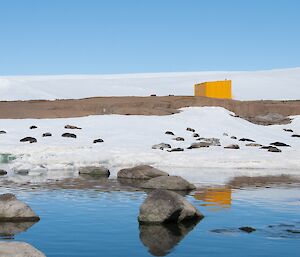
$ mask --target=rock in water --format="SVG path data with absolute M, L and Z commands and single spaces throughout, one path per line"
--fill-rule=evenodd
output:
M 63 132 L 62 137 L 74 138 L 78 138 L 77 137 L 75 134 L 71 133 L 64 133 Z
M 157 189 L 149 193 L 143 204 L 141 205 L 138 220 L 140 224 L 150 224 L 173 223 L 179 223 L 185 221 L 198 220 L 204 217 L 202 213 L 201 213 L 190 203 L 186 199 L 180 195 L 174 192 L 166 190 L 161 189 Z
M 42 137 L 51 137 L 53 135 L 51 133 L 47 132 L 43 134 Z
M 7 173 L 7 171 L 0 169 L 0 176 L 6 175 Z
M 160 143 L 160 144 L 153 145 L 152 148 L 153 149 L 158 149 L 163 150 L 167 148 L 171 148 L 171 145 L 169 144 L 164 143 Z
M 96 139 L 92 142 L 95 144 L 96 143 L 101 143 L 105 141 L 102 139 Z
M 131 168 L 123 169 L 118 172 L 117 176 L 118 178 L 137 179 L 149 179 L 154 178 L 160 176 L 169 176 L 169 174 L 160 170 L 148 165 L 141 165 Z
M 179 176 L 161 176 L 159 177 L 153 178 L 149 180 L 142 185 L 142 188 L 147 189 L 163 189 L 179 191 L 188 191 L 192 190 L 196 188 L 195 186 Z
M 226 149 L 239 149 L 240 148 L 239 145 L 235 144 L 232 144 L 227 146 L 223 147 Z
M 244 227 L 241 227 L 238 229 L 247 233 L 251 233 L 255 231 L 256 231 L 256 229 L 248 226 Z
M 110 173 L 109 169 L 103 166 L 95 167 L 97 166 L 87 166 L 85 167 L 80 167 L 79 170 L 79 174 L 86 174 L 92 176 L 104 176 L 109 177 Z
M 76 126 L 70 125 L 65 125 L 65 127 L 63 128 L 68 129 L 83 129 L 81 128 Z
M 24 137 L 26 138 L 22 138 L 20 141 L 20 142 L 24 142 L 35 143 L 37 142 L 37 139 L 33 137 Z
M 174 133 L 170 131 L 166 131 L 165 134 L 170 135 L 174 135 Z
M 33 211 L 28 205 L 20 201 L 12 194 L 3 194 L 1 195 L 0 196 L 0 222 L 18 222 L 37 221 L 41 219 L 33 212 Z
M 291 147 L 291 146 L 281 142 L 273 142 L 275 143 L 271 143 L 270 145 L 282 147 Z
M 0 242 L 0 256 L 7 257 L 46 257 L 44 254 L 32 246 L 24 242 Z

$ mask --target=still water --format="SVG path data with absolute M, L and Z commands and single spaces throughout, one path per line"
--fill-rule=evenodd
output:
M 296 186 L 289 187 L 277 186 L 269 188 L 228 189 L 224 188 L 204 188 L 187 196 L 188 200 L 198 207 L 206 217 L 197 224 L 191 224 L 176 226 L 139 226 L 137 219 L 139 207 L 147 195 L 143 192 L 128 192 L 120 191 L 106 192 L 95 189 L 22 189 L 17 187 L 8 189 L 2 188 L 1 191 L 16 193 L 18 198 L 28 203 L 41 218 L 37 224 L 9 224 L 0 226 L 1 240 L 16 240 L 28 242 L 49 256 L 140 256 L 206 256 L 252 256 L 274 257 L 279 256 L 295 257 L 300 255 L 300 188 Z M 247 233 L 238 229 L 243 226 L 250 226 L 256 228 L 255 232 Z

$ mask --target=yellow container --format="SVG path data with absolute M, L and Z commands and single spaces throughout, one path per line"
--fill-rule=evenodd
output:
M 231 80 L 225 80 L 221 81 L 217 81 L 205 82 L 199 84 L 195 84 L 194 87 L 194 95 L 197 96 L 204 96 L 206 97 L 217 98 L 232 99 L 232 93 Z

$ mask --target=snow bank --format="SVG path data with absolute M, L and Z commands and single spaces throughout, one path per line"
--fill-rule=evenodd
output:
M 0 100 L 22 100 L 43 99 L 47 100 L 62 99 L 74 99 L 98 96 L 149 96 L 150 94 L 165 95 L 173 94 L 176 95 L 193 95 L 193 84 L 201 82 L 215 80 L 231 79 L 233 82 L 233 95 L 235 99 L 246 100 L 258 100 L 262 99 L 275 100 L 285 100 L 300 99 L 300 68 L 291 69 L 249 72 L 199 72 L 177 73 L 129 74 L 125 75 L 75 75 L 53 76 L 28 76 L 0 77 Z
M 291 128 L 296 132 L 300 133 L 300 116 L 295 117 L 291 125 L 261 126 L 250 123 L 242 119 L 231 116 L 229 111 L 219 107 L 198 107 L 196 108 L 185 108 L 178 114 L 167 116 L 138 116 L 106 115 L 64 119 L 45 119 L 1 120 L 1 129 L 7 130 L 7 134 L 0 135 L 0 153 L 11 153 L 19 157 L 8 166 L 11 175 L 13 169 L 33 169 L 28 176 L 19 176 L 14 178 L 20 180 L 29 179 L 39 181 L 50 179 L 60 179 L 64 177 L 77 176 L 77 167 L 87 165 L 106 165 L 112 172 L 112 177 L 116 177 L 116 173 L 120 168 L 143 164 L 150 164 L 168 171 L 172 174 L 182 175 L 186 178 L 196 183 L 209 181 L 220 182 L 227 178 L 237 175 L 261 175 L 286 173 L 300 175 L 300 139 L 292 138 L 290 133 L 283 131 L 283 128 Z M 151 149 L 152 145 L 163 142 L 169 143 L 174 147 L 180 147 L 187 148 L 192 142 L 196 142 L 191 132 L 186 131 L 186 127 L 192 127 L 203 137 L 216 137 L 221 139 L 222 147 L 215 147 L 187 150 L 183 152 L 169 152 Z M 282 148 L 282 153 L 272 153 L 253 147 L 245 147 L 245 143 L 229 138 L 233 135 L 239 138 L 244 137 L 250 138 L 261 144 L 268 144 L 275 141 L 280 141 L 291 145 L 291 147 Z M 67 123 L 81 127 L 82 130 L 69 131 L 77 134 L 77 139 L 60 137 L 62 133 L 67 131 L 64 127 Z M 37 138 L 38 142 L 34 144 L 20 143 L 19 140 L 26 136 L 32 136 Z M 163 133 L 168 130 L 172 131 L 178 136 L 185 137 L 184 143 L 171 140 L 175 137 Z M 223 149 L 223 146 L 238 142 L 242 149 L 238 150 Z M 104 139 L 104 143 L 93 144 L 93 140 L 99 138 Z M 51 132 L 53 136 L 44 138 L 41 135 L 46 132 Z M 30 125 L 37 125 L 37 129 L 29 130 Z M 223 136 L 224 132 L 228 133 L 229 137 Z

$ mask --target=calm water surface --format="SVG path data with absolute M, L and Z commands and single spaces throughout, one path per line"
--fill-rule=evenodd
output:
M 258 188 L 239 190 L 216 188 L 204 189 L 186 197 L 203 212 L 205 218 L 197 224 L 189 224 L 185 226 L 163 227 L 165 226 L 139 227 L 137 220 L 139 207 L 147 195 L 142 192 L 101 192 L 96 190 L 68 189 L 46 190 L 24 190 L 17 188 L 2 190 L 12 192 L 30 205 L 41 218 L 41 221 L 35 224 L 23 232 L 24 228 L 19 229 L 19 234 L 9 237 L 7 232 L 0 231 L 3 240 L 18 240 L 28 242 L 42 251 L 48 256 L 165 256 L 231 256 L 240 256 L 287 257 L 300 256 L 300 187 L 277 187 L 273 188 Z M 255 232 L 249 234 L 238 230 L 242 226 L 250 226 L 256 228 Z

